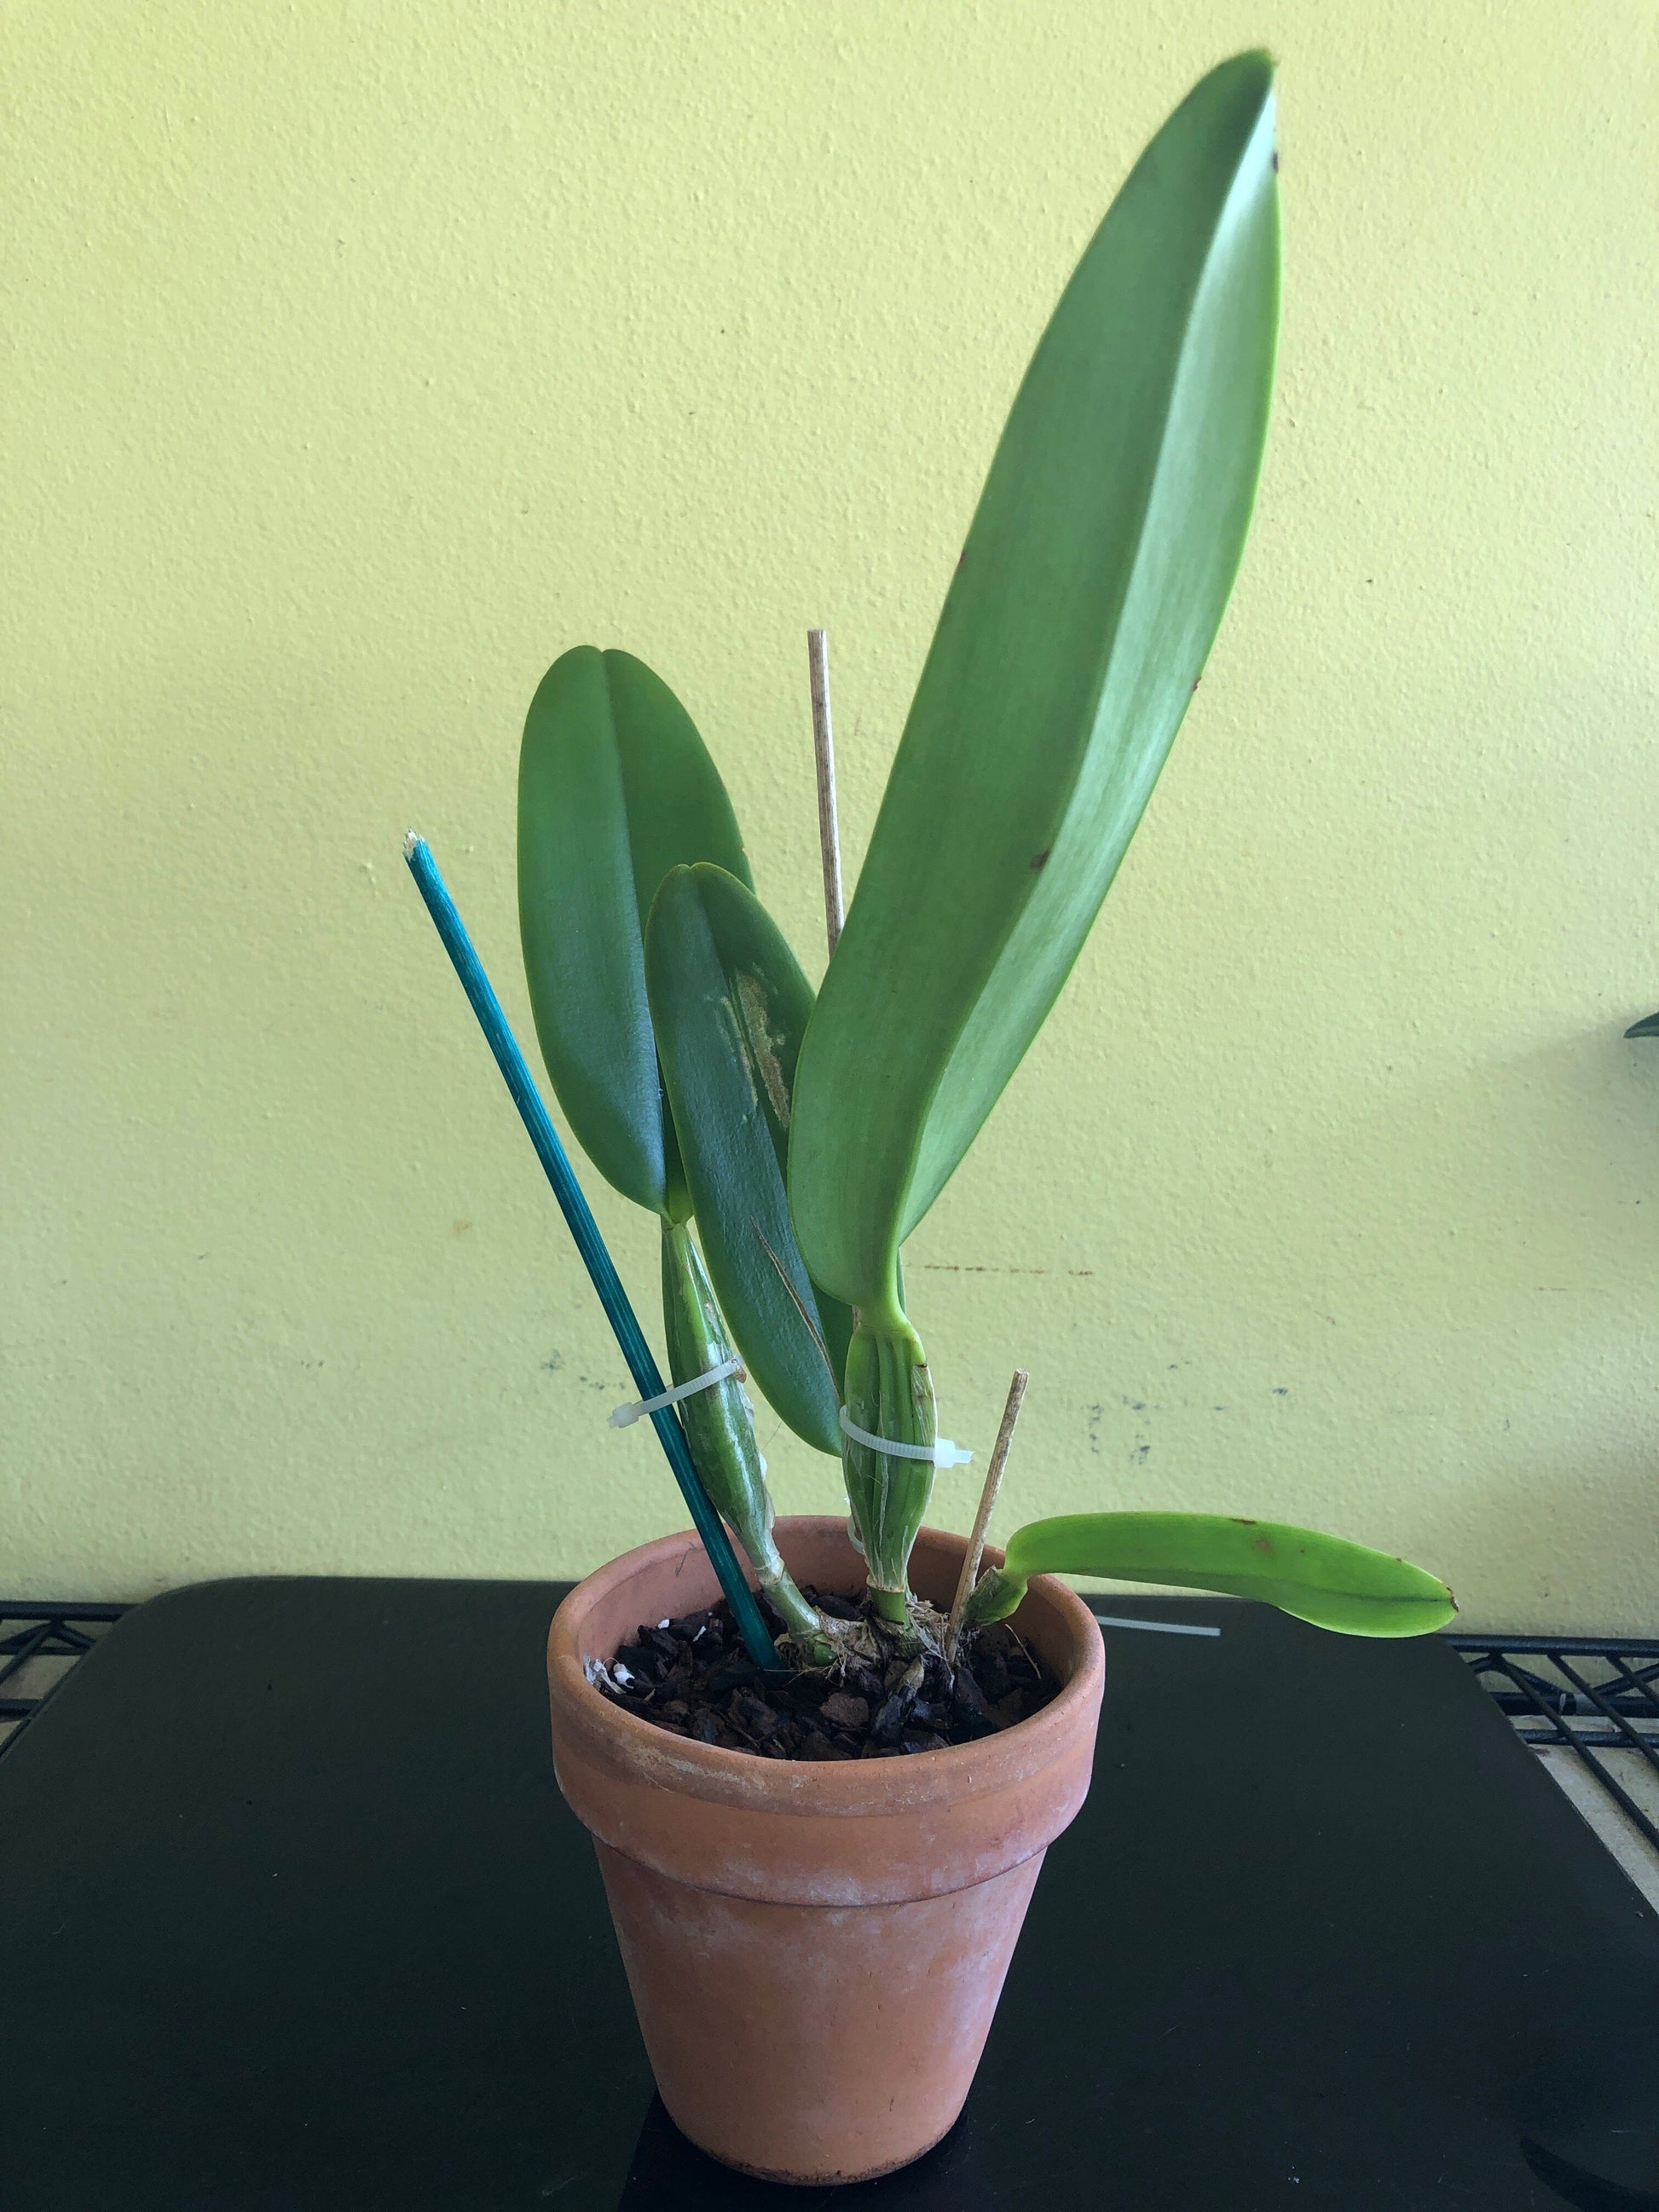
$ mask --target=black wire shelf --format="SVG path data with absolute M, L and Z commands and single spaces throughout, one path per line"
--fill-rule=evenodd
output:
M 1608 1757 L 1638 1759 L 1650 1778 L 1659 1784 L 1659 1640 L 1586 1637 L 1455 1636 L 1447 1638 L 1511 1721 L 1519 1739 L 1540 1752 L 1570 1752 L 1656 1852 L 1659 1852 L 1659 1826 L 1607 1764 Z
M 74 1665 L 129 1607 L 126 1603 L 79 1601 L 0 1600 L 0 1756 L 4 1754 L 43 1708 Z

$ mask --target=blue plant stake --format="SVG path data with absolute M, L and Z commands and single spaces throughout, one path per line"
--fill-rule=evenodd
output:
M 412 831 L 404 842 L 406 861 L 525 1124 L 642 1399 L 658 1398 L 665 1390 L 662 1376 L 526 1063 L 426 842 Z M 779 1671 L 780 1662 L 755 1598 L 738 1567 L 727 1533 L 697 1476 L 682 1425 L 671 1406 L 653 1412 L 652 1422 L 751 1657 L 767 1671 Z

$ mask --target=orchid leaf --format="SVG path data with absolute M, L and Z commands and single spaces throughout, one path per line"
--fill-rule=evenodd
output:
M 1118 1512 L 1057 1516 L 1028 1524 L 1010 1538 L 1002 1567 L 988 1572 L 970 1597 L 963 1618 L 973 1625 L 1006 1618 L 1018 1607 L 1031 1575 L 1048 1572 L 1080 1574 L 1202 1589 L 1258 1600 L 1328 1631 L 1372 1637 L 1410 1637 L 1443 1628 L 1457 1612 L 1451 1591 L 1424 1569 L 1347 1540 L 1271 1522 L 1170 1512 Z
M 785 939 L 751 891 L 718 866 L 702 865 L 671 871 L 656 896 L 647 932 L 645 963 L 651 1013 L 704 1256 L 724 1316 L 755 1383 L 793 1430 L 819 1449 L 838 1455 L 840 1383 L 852 1318 L 844 1307 L 819 1297 L 805 1271 L 789 1219 L 784 1172 L 795 1066 L 814 994 Z
M 669 1219 L 684 1219 L 690 1206 L 660 1082 L 644 978 L 643 927 L 659 883 L 678 864 L 712 860 L 747 884 L 750 870 L 728 797 L 693 722 L 671 690 L 643 664 L 625 653 L 580 647 L 561 656 L 538 686 L 526 723 L 519 780 L 519 902 L 526 977 L 537 1032 L 550 1079 L 574 1133 L 599 1171 L 623 1194 Z
M 1241 556 L 1265 439 L 1278 314 L 1279 244 L 1271 60 L 1248 52 L 1206 76 L 1165 124 L 1137 163 L 1062 295 L 1012 406 L 921 674 L 851 908 L 804 1042 L 797 1082 L 789 1174 L 796 1231 L 813 1278 L 852 1305 L 890 1310 L 898 1248 L 963 1155 L 1054 1002 L 1117 869 L 1209 653 Z

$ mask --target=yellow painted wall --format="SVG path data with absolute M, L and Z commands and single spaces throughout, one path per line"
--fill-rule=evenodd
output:
M 556 1575 L 684 1520 L 647 1432 L 604 1426 L 627 1383 L 512 1111 L 400 863 L 404 826 L 428 831 L 517 1018 L 512 804 L 521 713 L 546 663 L 574 641 L 626 644 L 683 692 L 724 766 L 767 898 L 809 960 L 819 947 L 803 631 L 831 629 L 849 860 L 866 835 L 914 677 L 1006 403 L 1057 289 L 1142 141 L 1204 67 L 1260 40 L 1280 54 L 1288 295 L 1278 409 L 1255 538 L 1218 652 L 1111 903 L 1059 1011 L 908 1262 L 948 1431 L 984 1448 L 1012 1364 L 1034 1374 L 1006 1511 L 1180 1504 L 1308 1519 L 1414 1555 L 1450 1577 L 1475 1625 L 1659 1626 L 1659 1050 L 1619 1036 L 1659 1001 L 1653 581 L 1659 21 L 1650 0 L 1172 0 L 1129 6 L 1059 0 L 25 0 L 6 14 L 3 756 L 3 1589 L 118 1595 L 240 1570 Z M 654 1230 L 602 1191 L 596 1207 L 643 1304 L 654 1296 Z M 830 1504 L 836 1470 L 781 1437 L 768 1445 L 784 1509 Z M 938 1516 L 965 1526 L 974 1477 L 954 1476 Z

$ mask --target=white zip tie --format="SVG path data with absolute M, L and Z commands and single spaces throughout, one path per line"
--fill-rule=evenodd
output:
M 617 1407 L 608 1416 L 608 1425 L 619 1429 L 630 1425 L 641 1419 L 714 1386 L 733 1376 L 744 1373 L 740 1359 L 732 1357 L 702 1375 L 645 1401 L 629 1403 Z
M 937 1437 L 932 1445 L 918 1445 L 890 1441 L 872 1434 L 853 1423 L 844 1406 L 839 1411 L 840 1427 L 846 1435 L 871 1449 L 890 1456 L 929 1462 L 939 1470 L 968 1464 L 973 1459 L 973 1451 L 958 1448 L 951 1439 Z

